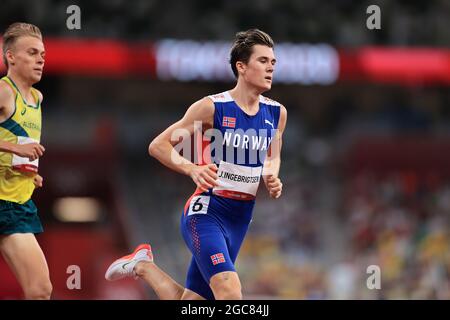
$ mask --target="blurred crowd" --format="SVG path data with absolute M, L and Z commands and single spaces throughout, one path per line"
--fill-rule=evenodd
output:
M 279 202 L 262 201 L 255 213 L 255 220 L 238 261 L 238 267 L 241 271 L 245 292 L 249 295 L 277 297 L 287 299 L 450 299 L 450 238 L 448 232 L 450 225 L 450 181 L 434 184 L 411 185 L 411 178 L 394 175 L 380 180 L 370 174 L 362 174 L 356 177 L 344 179 L 339 182 L 328 180 L 328 184 L 336 183 L 333 198 L 338 198 L 335 209 L 340 223 L 334 224 L 334 232 L 325 235 L 326 212 L 317 212 L 318 206 L 308 206 L 307 202 L 320 198 L 319 190 L 314 191 L 315 195 L 305 190 L 287 191 Z M 380 289 L 369 289 L 367 284 L 372 273 L 367 267 L 376 265 L 381 272 Z M 329 249 L 341 241 L 341 247 L 334 260 Z M 299 185 L 308 185 L 312 181 L 301 181 Z
M 450 254 L 449 250 L 450 240 L 448 232 L 450 224 L 450 185 L 448 180 L 443 182 L 419 181 L 413 176 L 396 175 L 379 181 L 368 175 L 352 179 L 346 187 L 342 210 L 348 219 L 347 226 L 349 233 L 352 252 L 356 263 L 371 261 L 380 266 L 382 273 L 382 289 L 378 294 L 379 298 L 393 299 L 397 298 L 418 299 L 450 299 Z
M 349 47 L 370 44 L 401 45 L 428 45 L 447 46 L 450 42 L 450 19 L 450 3 L 445 0 L 419 1 L 391 1 L 385 0 L 371 1 L 367 0 L 355 2 L 351 0 L 325 1 L 305 0 L 301 1 L 291 0 L 248 0 L 244 1 L 232 0 L 208 1 L 204 0 L 178 1 L 171 0 L 165 1 L 134 0 L 131 6 L 127 0 L 99 1 L 80 0 L 76 1 L 42 0 L 38 1 L 26 0 L 3 0 L 1 4 L 9 9 L 0 11 L 1 28 L 18 19 L 30 21 L 40 26 L 46 35 L 59 35 L 79 37 L 105 37 L 141 40 L 152 40 L 171 37 L 203 40 L 216 39 L 230 39 L 234 33 L 241 29 L 257 26 L 262 29 L 269 30 L 276 41 L 312 42 L 326 42 L 334 45 Z M 63 27 L 68 16 L 66 12 L 67 7 L 74 4 L 80 7 L 82 15 L 82 30 L 72 31 Z M 371 31 L 366 28 L 367 7 L 374 4 L 381 8 L 381 30 Z

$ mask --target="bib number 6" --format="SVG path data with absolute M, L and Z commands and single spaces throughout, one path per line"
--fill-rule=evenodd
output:
M 188 215 L 197 214 L 206 214 L 208 209 L 210 198 L 210 196 L 196 196 L 195 198 L 194 196 L 190 203 Z

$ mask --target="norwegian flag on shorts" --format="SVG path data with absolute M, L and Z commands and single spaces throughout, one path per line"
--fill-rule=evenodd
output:
M 223 253 L 219 253 L 212 255 L 211 258 L 213 265 L 216 265 L 220 263 L 224 263 L 225 261 L 225 259 Z
M 224 116 L 223 119 L 222 126 L 224 127 L 235 128 L 236 124 L 236 118 L 234 117 L 230 117 Z

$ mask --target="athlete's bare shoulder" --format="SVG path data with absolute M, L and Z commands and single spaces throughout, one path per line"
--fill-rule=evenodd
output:
M 207 96 L 195 102 L 192 106 L 194 106 L 204 112 L 213 113 L 214 111 L 214 104 L 213 100 L 210 99 L 209 96 Z
M 0 80 L 0 99 L 5 98 L 13 97 L 14 95 L 13 91 L 12 91 L 10 86 L 6 81 Z
M 195 121 L 201 121 L 205 123 L 212 124 L 214 115 L 214 104 L 212 100 L 207 97 L 205 97 L 193 103 L 188 109 L 183 119 L 189 123 Z
M 283 132 L 286 126 L 287 120 L 287 110 L 285 106 L 280 104 L 280 113 L 279 128 L 281 131 L 282 132 Z
M 4 81 L 0 81 L 0 118 L 3 118 L 11 113 L 14 106 L 14 93 L 9 85 L 9 84 Z
M 43 99 L 43 95 L 38 89 L 34 88 L 33 88 L 37 93 L 39 98 L 39 102 L 42 103 Z

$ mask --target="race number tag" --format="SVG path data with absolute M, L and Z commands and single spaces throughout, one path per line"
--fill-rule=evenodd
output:
M 218 176 L 218 182 L 219 186 L 215 187 L 213 190 L 214 193 L 221 191 L 228 191 L 255 196 L 256 195 L 260 180 L 260 176 L 262 171 L 262 166 L 256 167 L 251 167 L 243 166 L 221 161 L 219 165 L 217 174 Z
M 196 196 L 194 197 L 193 197 L 190 203 L 188 214 L 189 217 L 189 215 L 198 214 L 205 214 L 207 213 L 210 200 L 210 196 Z
M 38 172 L 38 168 L 39 158 L 34 160 L 35 161 L 30 161 L 29 158 L 25 157 L 21 157 L 15 154 L 13 154 L 12 159 L 12 168 L 19 171 L 26 172 L 30 172 L 34 173 Z M 38 143 L 40 142 L 36 140 L 29 137 L 26 137 L 18 136 L 17 144 L 23 145 L 24 144 L 34 143 Z

